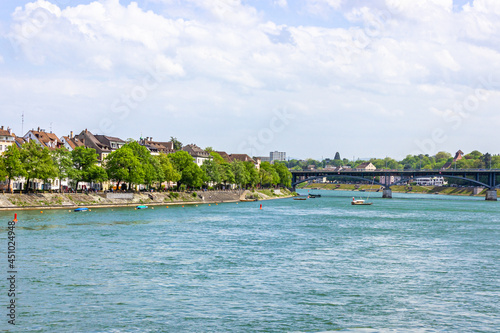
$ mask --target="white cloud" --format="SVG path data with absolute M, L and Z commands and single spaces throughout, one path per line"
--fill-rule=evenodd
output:
M 282 8 L 287 8 L 288 6 L 287 0 L 275 0 L 274 3 L 276 5 Z
M 23 91 L 33 91 L 35 103 L 49 108 L 58 103 L 65 109 L 75 107 L 70 98 L 79 98 L 80 108 L 88 108 L 87 117 L 95 120 L 95 128 L 104 114 L 113 115 L 112 103 L 140 88 L 148 75 L 157 76 L 158 86 L 147 91 L 147 98 L 131 107 L 126 118 L 120 121 L 131 128 L 154 111 L 158 124 L 153 125 L 164 129 L 169 119 L 177 119 L 179 124 L 168 129 L 175 130 L 189 124 L 201 130 L 215 116 L 230 127 L 253 124 L 253 117 L 266 120 L 272 107 L 287 106 L 293 109 L 299 119 L 302 115 L 318 126 L 327 126 L 328 121 L 335 121 L 342 135 L 348 135 L 347 126 L 360 115 L 369 120 L 360 127 L 371 132 L 374 125 L 397 121 L 391 128 L 404 127 L 407 121 L 418 128 L 443 120 L 435 110 L 448 110 L 475 86 L 480 79 L 497 72 L 500 65 L 500 5 L 494 0 L 476 0 L 464 6 L 462 11 L 453 11 L 452 0 L 399 1 L 391 0 L 364 1 L 310 0 L 305 4 L 312 15 L 336 14 L 345 17 L 344 27 L 319 26 L 308 21 L 303 24 L 278 23 L 246 2 L 227 0 L 155 1 L 160 10 L 148 11 L 145 4 L 132 2 L 125 6 L 117 0 L 104 0 L 61 8 L 47 1 L 39 0 L 16 9 L 13 13 L 9 37 L 16 48 L 24 72 L 13 72 L 8 81 L 0 79 L 0 88 L 22 100 Z M 282 0 L 272 3 L 290 11 L 293 4 Z M 6 94 L 0 101 L 5 105 L 16 105 Z M 410 138 L 401 140 L 399 144 L 413 145 Z M 401 132 L 402 137 L 416 135 L 409 130 Z M 434 119 L 424 119 L 419 116 L 424 112 Z M 491 89 L 500 90 L 499 84 L 491 84 Z M 217 146 L 223 139 L 205 145 Z M 125 127 L 118 124 L 116 130 Z

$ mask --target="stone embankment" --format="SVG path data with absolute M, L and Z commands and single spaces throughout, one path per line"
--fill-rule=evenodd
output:
M 66 193 L 62 194 L 56 193 L 16 194 L 0 194 L 0 210 L 39 209 L 64 209 L 80 207 L 84 206 L 89 207 L 110 207 L 144 205 L 176 205 L 206 203 L 231 202 L 239 201 L 250 197 L 265 200 L 275 198 L 290 197 L 289 191 L 278 190 L 274 193 L 264 190 L 257 192 L 251 192 L 247 190 L 224 190 L 219 191 L 178 192 L 128 193 L 117 192 L 113 193 Z

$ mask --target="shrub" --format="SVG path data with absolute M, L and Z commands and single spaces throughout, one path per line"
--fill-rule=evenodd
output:
M 193 192 L 192 195 L 195 199 L 197 197 L 197 193 L 195 192 Z

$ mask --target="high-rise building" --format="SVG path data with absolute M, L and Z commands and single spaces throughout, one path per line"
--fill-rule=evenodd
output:
M 286 161 L 286 152 L 282 152 L 274 151 L 275 152 L 270 152 L 270 161 L 272 162 L 276 160 L 279 161 Z

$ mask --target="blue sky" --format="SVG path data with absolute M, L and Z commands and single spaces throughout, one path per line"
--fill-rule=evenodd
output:
M 275 1 L 201 0 L 94 1 L 38 0 L 5 2 L 0 6 L 0 81 L 1 125 L 11 127 L 17 135 L 24 135 L 28 129 L 40 127 L 62 136 L 87 128 L 96 133 L 126 138 L 152 137 L 156 140 L 167 140 L 173 135 L 185 144 L 192 143 L 233 153 L 268 155 L 271 150 L 286 151 L 288 156 L 303 158 L 333 157 L 337 150 L 344 157 L 403 157 L 409 154 L 480 150 L 494 154 L 500 153 L 496 140 L 500 101 L 500 2 L 493 0 L 456 1 L 446 0 L 399 1 L 393 0 L 333 0 Z

